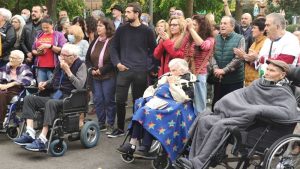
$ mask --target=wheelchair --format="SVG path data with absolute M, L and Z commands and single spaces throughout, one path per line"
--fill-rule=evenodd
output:
M 49 129 L 48 136 L 47 134 L 48 142 L 47 149 L 44 151 L 54 157 L 63 156 L 67 150 L 67 145 L 65 140 L 65 136 L 68 135 L 68 141 L 75 141 L 80 140 L 82 145 L 86 148 L 91 148 L 96 146 L 100 137 L 100 133 L 98 124 L 91 120 L 85 118 L 88 111 L 87 94 L 87 89 L 82 89 L 80 90 L 76 89 L 71 92 L 70 96 L 63 99 L 63 104 L 62 109 L 58 112 L 58 116 L 54 121 L 52 126 Z M 35 129 L 40 130 L 43 126 L 43 114 L 45 109 L 39 109 L 36 113 L 35 122 L 36 120 Z M 81 114 L 84 118 L 82 129 L 79 125 Z M 22 126 L 21 131 L 25 131 L 26 122 L 24 122 Z
M 168 169 L 171 165 L 171 161 L 170 161 L 166 152 L 163 147 L 158 140 L 154 140 L 149 151 L 149 152 L 151 155 L 151 157 L 147 158 L 135 157 L 131 154 L 120 154 L 122 161 L 129 164 L 129 163 L 133 163 L 135 160 L 136 159 L 151 160 L 151 165 L 153 169 Z M 122 144 L 120 145 L 124 145 L 127 140 L 127 143 L 130 139 L 130 135 L 132 134 L 128 131 Z M 141 145 L 141 141 L 139 141 L 139 145 Z
M 203 169 L 220 165 L 230 169 L 232 168 L 239 169 L 239 168 L 246 169 L 253 165 L 255 169 L 300 169 L 300 134 L 293 134 L 296 124 L 300 123 L 300 119 L 285 121 L 274 121 L 261 117 L 256 117 L 255 122 L 247 128 L 238 128 L 237 126 L 229 127 L 227 129 L 218 145 L 211 154 L 208 159 L 204 164 Z M 188 158 L 189 151 L 192 139 L 190 137 L 189 140 L 182 150 L 179 156 L 173 165 L 175 168 L 186 169 L 191 169 L 192 167 L 179 158 L 182 157 Z M 300 83 L 299 82 L 291 84 L 298 103 L 298 113 L 300 113 L 300 97 L 299 93 L 297 94 L 296 88 Z M 229 148 L 231 144 L 231 154 L 230 157 L 227 153 Z M 230 166 L 229 163 L 236 163 L 235 167 Z
M 17 137 L 20 133 L 20 125 L 22 121 L 21 120 L 18 114 L 18 112 L 21 112 L 22 105 L 23 99 L 28 91 L 25 89 L 24 89 L 17 95 L 12 98 L 10 102 L 7 106 L 8 107 L 3 124 L 3 128 L 0 132 L 5 134 L 9 137 L 7 138 L 13 139 Z

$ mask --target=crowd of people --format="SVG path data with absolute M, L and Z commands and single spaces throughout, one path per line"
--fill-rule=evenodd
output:
M 88 88 L 91 92 L 91 96 L 97 117 L 100 131 L 106 131 L 107 136 L 111 138 L 122 136 L 126 132 L 125 125 L 126 107 L 129 89 L 131 89 L 135 114 L 131 128 L 132 136 L 130 142 L 117 149 L 120 153 L 134 153 L 137 140 L 144 139 L 144 147 L 135 155 L 140 156 L 147 156 L 153 137 L 162 142 L 171 159 L 174 160 L 188 134 L 188 129 L 196 116 L 207 110 L 207 87 L 208 83 L 213 85 L 212 111 L 220 112 L 220 100 L 226 95 L 234 91 L 251 85 L 256 79 L 263 78 L 280 84 L 285 78 L 285 74 L 278 79 L 269 77 L 272 70 L 281 73 L 288 73 L 282 66 L 283 62 L 294 66 L 300 65 L 300 35 L 299 31 L 292 33 L 286 31 L 286 20 L 282 14 L 273 13 L 253 19 L 250 13 L 244 13 L 241 17 L 241 21 L 236 21 L 232 16 L 229 9 L 227 0 L 223 0 L 225 13 L 218 26 L 211 14 L 204 15 L 196 14 L 189 18 L 185 18 L 184 13 L 175 7 L 170 8 L 169 17 L 158 21 L 155 26 L 151 25 L 151 17 L 146 13 L 142 13 L 141 6 L 137 3 L 129 3 L 124 10 L 120 5 L 112 6 L 111 11 L 113 19 L 108 19 L 101 10 L 93 12 L 91 16 L 85 18 L 78 16 L 71 20 L 68 15 L 68 11 L 60 10 L 58 20 L 55 24 L 48 14 L 46 6 L 34 5 L 31 10 L 23 9 L 21 13 L 13 16 L 8 9 L 0 8 L 0 31 L 1 35 L 0 72 L 0 128 L 3 123 L 6 111 L 5 107 L 13 96 L 17 94 L 24 86 L 35 85 L 41 90 L 52 88 L 50 97 L 25 96 L 22 116 L 27 122 L 26 132 L 13 142 L 26 146 L 28 150 L 39 151 L 46 148 L 48 127 L 52 124 L 63 98 L 69 95 L 72 89 Z M 42 133 L 37 138 L 33 127 L 34 111 L 39 107 L 45 107 L 45 114 Z M 191 162 L 196 166 L 201 166 L 203 160 L 195 160 Z M 176 136 L 181 140 L 181 144 L 172 142 Z M 180 133 L 174 134 L 176 127 L 181 128 Z M 200 137 L 204 139 L 206 132 L 201 132 Z M 280 63 L 269 61 L 278 59 Z M 268 67 L 270 63 L 277 68 Z M 195 152 L 191 157 L 199 155 Z M 161 114 L 168 112 L 169 116 Z M 160 99 L 168 101 L 163 103 Z M 157 124 L 152 123 L 157 120 Z

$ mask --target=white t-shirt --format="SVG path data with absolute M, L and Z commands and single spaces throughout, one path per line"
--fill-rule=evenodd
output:
M 276 59 L 280 54 L 291 55 L 295 57 L 294 62 L 293 60 L 293 65 L 296 65 L 298 61 L 298 59 L 300 52 L 299 47 L 300 49 L 299 41 L 296 36 L 291 33 L 287 31 L 286 31 L 283 37 L 278 40 L 273 42 L 271 52 L 271 59 Z M 266 58 L 264 59 L 265 61 L 269 58 L 269 54 L 272 41 L 268 38 L 267 38 L 264 43 L 262 49 L 260 50 L 258 60 L 256 65 L 258 69 L 260 65 L 262 64 L 258 63 L 261 58 L 262 57 Z

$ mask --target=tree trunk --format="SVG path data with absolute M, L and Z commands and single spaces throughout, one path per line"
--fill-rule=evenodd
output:
M 242 6 L 243 1 L 242 3 L 243 0 L 236 0 L 235 18 L 237 22 L 238 20 L 238 23 L 241 19 L 241 17 L 243 13 L 243 4 Z
M 193 8 L 194 0 L 186 0 L 186 4 L 187 4 L 186 8 L 185 17 L 188 18 L 192 17 L 193 13 Z
M 57 17 L 56 13 L 57 14 L 56 8 L 57 6 L 57 0 L 49 0 L 47 1 L 48 15 L 50 15 L 53 20 L 54 24 L 56 21 Z

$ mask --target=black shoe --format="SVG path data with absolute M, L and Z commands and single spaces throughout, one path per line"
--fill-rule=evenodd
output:
M 121 154 L 127 154 L 132 155 L 135 151 L 135 146 L 131 145 L 133 144 L 127 143 L 123 145 L 116 149 L 116 151 L 120 153 Z
M 142 151 L 138 150 L 134 152 L 133 155 L 134 157 L 146 159 L 153 160 L 157 158 L 157 156 L 156 152 L 150 153 L 148 152 L 150 151 Z
M 118 137 L 123 136 L 125 135 L 124 131 L 123 131 L 119 129 L 115 129 L 112 133 L 107 136 L 110 138 L 114 138 Z

